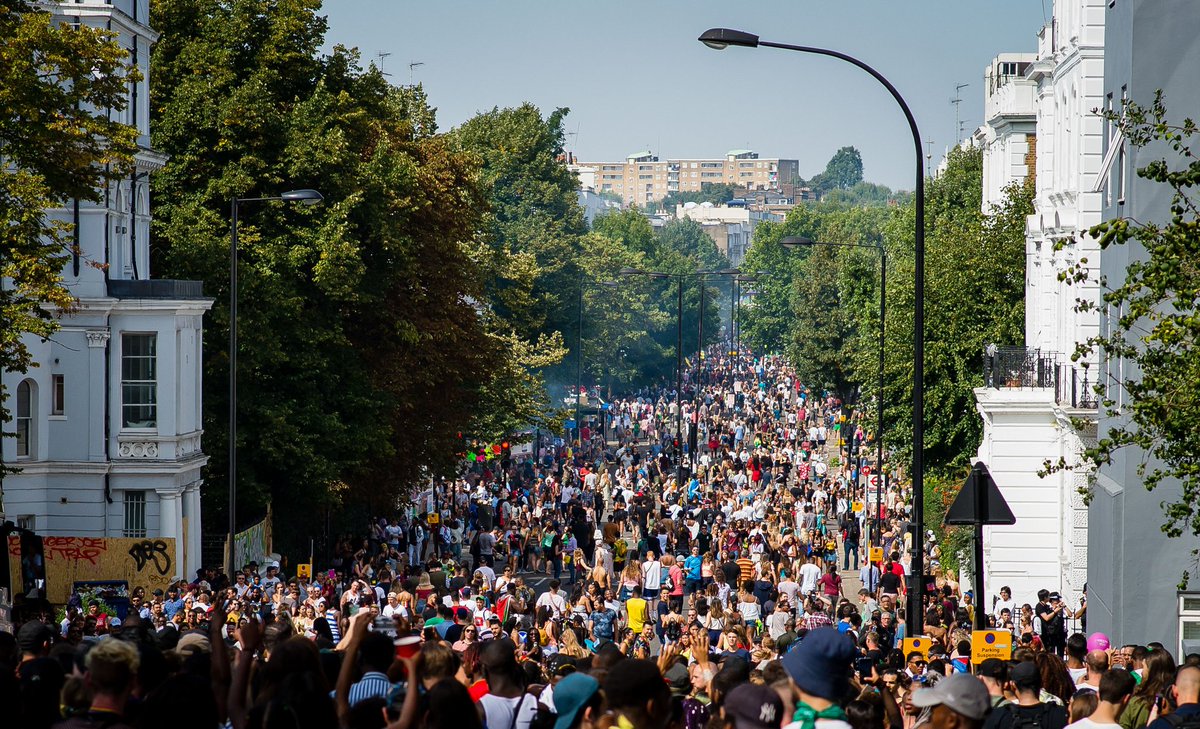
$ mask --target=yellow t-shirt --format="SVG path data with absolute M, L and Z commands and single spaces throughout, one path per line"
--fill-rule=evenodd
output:
M 625 602 L 628 615 L 628 627 L 636 634 L 640 633 L 644 627 L 645 623 L 649 621 L 648 604 L 646 600 L 641 598 L 631 598 Z

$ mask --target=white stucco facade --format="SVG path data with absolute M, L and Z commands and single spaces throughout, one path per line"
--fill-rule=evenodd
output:
M 83 1 L 50 6 L 68 22 L 111 28 L 137 61 L 144 79 L 130 88 L 130 107 L 114 116 L 139 128 L 139 151 L 134 175 L 108 187 L 100 204 L 81 201 L 47 213 L 51 217 L 74 225 L 79 254 L 67 263 L 64 281 L 78 301 L 78 310 L 61 320 L 61 329 L 47 342 L 28 335 L 23 339 L 38 364 L 27 373 L 0 372 L 11 398 L 7 404 L 16 417 L 5 426 L 20 437 L 3 439 L 3 461 L 21 471 L 3 478 L 2 507 L 4 517 L 45 536 L 175 537 L 174 573 L 189 577 L 201 564 L 200 472 L 207 460 L 201 448 L 201 368 L 203 316 L 213 301 L 202 296 L 199 282 L 151 280 L 149 247 L 149 187 L 152 176 L 167 160 L 149 148 L 149 49 L 158 35 L 146 25 L 148 0 Z
M 1034 213 L 1028 217 L 1026 235 L 1026 320 L 1024 348 L 1001 348 L 985 357 L 986 387 L 976 389 L 977 406 L 985 427 L 979 452 L 1018 519 L 1014 526 L 985 528 L 985 566 L 989 597 L 1008 584 L 1017 603 L 1034 602 L 1039 588 L 1061 592 L 1069 605 L 1076 608 L 1087 576 L 1087 511 L 1078 490 L 1086 484 L 1086 475 L 1069 471 L 1038 477 L 1046 462 L 1075 462 L 1086 441 L 1095 438 L 1096 411 L 1090 385 L 1095 382 L 1096 367 L 1070 361 L 1077 344 L 1096 334 L 1097 316 L 1076 311 L 1077 299 L 1098 300 L 1094 274 L 1099 264 L 1099 246 L 1084 231 L 1101 220 L 1100 196 L 1092 190 L 1103 157 L 1102 122 L 1091 110 L 1103 106 L 1103 57 L 1105 0 L 1056 0 L 1053 19 L 1038 35 L 1038 52 L 1004 100 L 1015 112 L 1033 100 L 1036 157 Z M 996 153 L 984 161 L 985 198 L 996 195 L 1019 165 L 1013 164 L 1020 147 L 996 145 Z M 1092 273 L 1086 286 L 1060 281 L 1058 274 L 1077 264 Z M 995 109 L 989 104 L 988 119 L 995 136 Z M 1072 417 L 1087 423 L 1081 432 L 1073 428 Z M 1009 118 L 1025 125 L 1029 111 Z M 1019 126 L 1008 125 L 1010 131 L 1024 135 Z

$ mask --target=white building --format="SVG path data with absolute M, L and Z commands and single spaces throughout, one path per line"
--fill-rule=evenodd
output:
M 977 129 L 974 136 L 975 144 L 981 148 L 983 159 L 983 211 L 987 212 L 1002 200 L 1004 188 L 1012 182 L 1024 180 L 1034 174 L 1036 148 L 1037 82 L 1025 75 L 1036 58 L 1036 54 L 1005 53 L 996 57 L 984 72 L 984 124 Z
M 39 365 L 26 374 L 3 372 L 17 438 L 3 438 L 3 462 L 21 471 L 3 478 L 3 516 L 45 536 L 175 537 L 174 574 L 190 576 L 201 564 L 201 469 L 208 460 L 201 448 L 201 358 L 203 315 L 213 301 L 202 296 L 200 281 L 151 280 L 149 266 L 149 176 L 164 165 L 166 157 L 149 149 L 149 52 L 158 35 L 146 25 L 149 0 L 79 0 L 57 6 L 63 21 L 111 29 L 141 68 L 142 81 L 131 86 L 128 109 L 113 114 L 140 130 L 136 169 L 131 178 L 109 187 L 101 204 L 78 201 L 49 215 L 74 224 L 80 254 L 67 264 L 64 281 L 79 302 L 77 312 L 63 320 L 61 330 L 47 342 L 27 335 L 24 340 Z
M 782 221 L 783 215 L 776 213 L 751 210 L 746 204 L 715 206 L 711 203 L 698 203 L 690 202 L 676 207 L 674 216 L 678 219 L 689 218 L 699 223 L 734 267 L 741 265 L 752 242 L 754 230 L 758 223 L 763 220 Z
M 1070 472 L 1038 477 L 1046 461 L 1074 460 L 1086 441 L 1095 437 L 1096 407 L 1089 385 L 1095 381 L 1096 363 L 1071 363 L 1076 344 L 1096 333 L 1097 316 L 1076 311 L 1077 299 L 1098 300 L 1094 276 L 1100 260 L 1098 243 L 1082 233 L 1101 220 L 1101 196 L 1092 189 L 1103 158 L 1102 120 L 1090 111 L 1103 105 L 1104 0 L 1056 0 L 1052 20 L 1039 34 L 1038 52 L 1023 78 L 1001 72 L 989 80 L 987 128 L 976 137 L 991 141 L 993 153 L 984 159 L 985 200 L 1023 172 L 1017 159 L 1022 141 L 1036 147 L 1036 196 L 1026 232 L 1026 319 L 1024 347 L 995 347 L 985 355 L 985 386 L 974 391 L 985 428 L 979 456 L 988 466 L 1017 518 L 1016 526 L 985 528 L 985 572 L 990 596 L 1002 585 L 1011 585 L 1016 603 L 1033 602 L 1039 589 L 1059 590 L 1070 606 L 1077 606 L 1086 579 L 1087 511 L 1078 490 L 1086 484 L 1086 475 Z M 1059 282 L 1058 273 L 1073 265 L 1084 265 L 1092 273 L 1088 286 Z M 1027 137 L 1029 91 L 1036 93 L 1036 141 Z M 1089 423 L 1081 433 L 1072 428 L 1072 417 Z M 997 63 L 1022 63 L 1021 57 L 1000 56 Z

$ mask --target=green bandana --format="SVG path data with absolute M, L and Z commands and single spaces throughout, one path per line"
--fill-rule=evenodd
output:
M 800 722 L 802 729 L 815 729 L 815 722 L 820 719 L 824 719 L 845 720 L 845 714 L 841 707 L 835 704 L 819 712 L 803 702 L 798 702 L 793 718 L 793 722 Z

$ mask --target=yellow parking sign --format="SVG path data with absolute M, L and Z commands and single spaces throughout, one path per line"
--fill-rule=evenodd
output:
M 864 510 L 865 506 L 864 501 L 854 501 L 852 505 L 852 511 L 855 513 L 860 513 Z
M 1009 631 L 983 630 L 976 630 L 972 632 L 971 647 L 971 662 L 977 664 L 989 658 L 995 658 L 1006 661 L 1010 659 L 1012 654 L 1012 635 Z
M 881 563 L 883 560 L 883 547 L 871 547 L 869 554 L 869 561 L 873 563 Z
M 903 652 L 906 657 L 912 653 L 918 653 L 927 658 L 932 642 L 928 636 L 917 636 L 912 638 L 906 638 L 903 640 L 902 647 Z
M 312 568 L 311 563 L 298 563 L 296 566 L 296 576 L 300 579 L 311 579 L 311 570 Z

